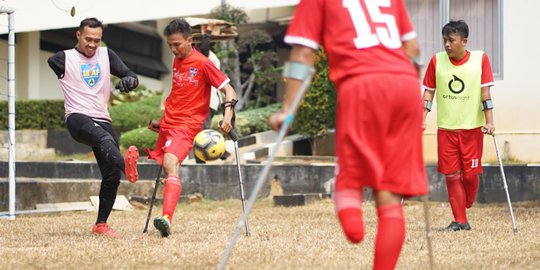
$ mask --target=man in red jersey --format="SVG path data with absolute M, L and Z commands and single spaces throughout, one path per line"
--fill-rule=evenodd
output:
M 290 72 L 285 77 L 293 78 L 311 68 L 316 50 L 322 45 L 328 55 L 330 76 L 337 86 L 336 143 L 337 166 L 334 199 L 337 215 L 346 236 L 352 243 L 359 243 L 364 237 L 362 206 L 363 188 L 368 186 L 373 189 L 378 214 L 378 228 L 375 243 L 374 269 L 393 269 L 397 262 L 405 236 L 405 222 L 401 202 L 401 198 L 427 194 L 428 189 L 422 153 L 422 105 L 418 73 L 411 60 L 419 56 L 419 51 L 415 33 L 403 0 L 382 1 L 345 0 L 341 1 L 321 0 L 303 0 L 297 7 L 291 24 L 285 37 L 285 42 L 292 45 L 289 67 Z M 269 122 L 274 129 L 278 129 L 286 118 L 302 80 L 287 79 L 285 99 L 281 110 L 270 117 Z
M 495 85 L 489 60 L 486 54 L 482 51 L 466 51 L 469 31 L 468 26 L 463 20 L 451 21 L 442 28 L 442 32 L 445 51 L 435 54 L 431 59 L 426 71 L 423 84 L 424 92 L 424 120 L 431 107 L 434 96 L 437 95 L 437 115 L 438 171 L 445 175 L 449 201 L 453 213 L 454 219 L 446 229 L 450 231 L 471 230 L 466 214 L 466 209 L 472 207 L 478 190 L 478 174 L 482 173 L 481 159 L 483 150 L 483 130 L 492 135 L 495 129 L 493 119 L 493 106 L 490 93 L 490 87 Z
M 162 237 L 170 236 L 170 225 L 181 191 L 181 182 L 179 176 L 179 165 L 186 157 L 192 148 L 195 135 L 200 131 L 209 111 L 210 94 L 212 86 L 225 94 L 224 111 L 224 118 L 220 127 L 226 133 L 230 132 L 232 128 L 231 122 L 237 97 L 234 90 L 229 84 L 229 79 L 213 65 L 210 60 L 192 47 L 192 35 L 190 26 L 184 19 L 175 19 L 168 24 L 164 30 L 168 45 L 175 56 L 173 65 L 172 84 L 171 91 L 165 103 L 165 110 L 161 120 L 152 120 L 149 124 L 148 128 L 159 133 L 155 149 L 149 152 L 149 157 L 156 160 L 164 169 L 166 176 L 163 198 L 163 212 L 161 216 L 154 219 L 154 226 L 159 230 Z

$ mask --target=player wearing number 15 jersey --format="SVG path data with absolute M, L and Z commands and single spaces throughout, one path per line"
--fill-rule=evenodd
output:
M 313 56 L 321 45 L 328 55 L 331 79 L 337 84 L 336 140 L 337 172 L 334 199 L 337 215 L 346 236 L 352 243 L 359 243 L 364 237 L 362 206 L 362 192 L 364 187 L 373 188 L 379 221 L 375 245 L 374 269 L 394 269 L 404 241 L 405 227 L 401 198 L 427 194 L 427 181 L 422 154 L 422 105 L 418 75 L 411 60 L 418 57 L 419 51 L 415 33 L 403 0 L 341 0 L 303 0 L 298 5 L 284 41 L 293 46 L 290 61 L 300 63 L 306 66 L 313 66 Z M 286 93 L 281 111 L 272 115 L 269 120 L 273 128 L 278 129 L 285 119 L 293 99 L 298 91 L 299 80 L 288 79 Z

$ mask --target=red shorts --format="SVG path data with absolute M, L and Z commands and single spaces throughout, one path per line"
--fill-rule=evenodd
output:
M 336 191 L 344 189 L 356 189 L 364 187 L 370 187 L 376 190 L 386 190 L 406 196 L 416 196 L 428 193 L 428 184 L 423 160 L 422 143 L 422 128 L 423 112 L 419 80 L 413 76 L 394 74 L 369 74 L 351 78 L 341 83 L 338 88 L 338 103 L 336 119 L 336 150 L 337 162 Z
M 161 166 L 163 163 L 163 159 L 164 153 L 172 153 L 178 158 L 180 163 L 185 159 L 191 150 L 193 146 L 193 142 L 196 132 L 184 129 L 172 129 L 160 128 L 158 138 L 156 144 L 156 148 L 151 151 L 147 150 L 149 154 L 149 158 L 157 161 Z
M 449 130 L 439 129 L 437 133 L 438 153 L 438 171 L 443 174 L 451 174 L 457 172 L 461 169 L 464 174 L 481 174 L 482 172 L 481 159 L 483 151 L 483 139 L 484 135 L 481 130 L 481 127 L 476 129 L 466 130 Z

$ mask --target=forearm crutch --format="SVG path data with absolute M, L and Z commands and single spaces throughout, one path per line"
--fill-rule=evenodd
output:
M 423 203 L 424 207 L 425 227 L 426 237 L 428 250 L 429 262 L 429 268 L 430 270 L 434 270 L 434 260 L 432 247 L 431 234 L 430 216 L 429 207 L 428 203 L 429 201 L 428 195 L 423 195 L 422 198 Z
M 235 244 L 252 208 L 259 192 L 261 189 L 268 175 L 276 154 L 286 134 L 294 119 L 294 115 L 311 81 L 314 71 L 312 68 L 309 73 L 305 76 L 295 98 L 293 100 L 286 117 L 281 126 L 275 143 L 271 149 L 267 160 L 256 181 L 247 203 L 244 213 L 239 219 L 234 231 L 232 237 L 221 259 L 217 268 L 219 270 L 223 270 L 230 254 Z
M 495 147 L 497 157 L 503 181 L 505 191 L 508 204 L 509 208 L 510 216 L 511 214 L 513 232 L 517 234 L 517 227 L 514 215 L 511 201 L 508 189 L 508 187 L 502 162 L 499 151 L 499 149 L 495 134 L 492 134 L 493 139 Z
M 159 182 L 162 170 L 162 166 L 160 164 L 158 171 L 157 177 L 156 178 L 155 185 L 152 196 L 149 210 L 144 228 L 143 233 L 147 233 L 149 221 L 151 216 L 153 206 L 155 203 L 157 191 L 159 186 L 160 182 Z
M 240 193 L 243 213 L 245 214 L 246 211 L 245 200 L 243 181 L 240 163 L 239 149 L 238 142 L 238 136 L 235 129 L 235 115 L 233 113 L 232 125 L 234 126 L 228 134 L 232 141 L 234 142 L 235 152 L 236 163 L 238 172 L 239 180 Z M 247 219 L 247 217 L 246 216 L 245 225 L 244 223 L 246 236 L 250 236 L 250 231 Z M 222 121 L 219 121 L 220 125 L 221 125 Z

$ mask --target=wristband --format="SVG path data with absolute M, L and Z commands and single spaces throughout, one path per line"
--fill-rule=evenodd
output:
M 492 110 L 494 107 L 493 108 L 493 103 L 491 99 L 487 99 L 489 100 L 485 100 L 481 102 L 482 107 L 482 111 L 488 110 Z
M 426 100 L 424 100 L 424 109 L 425 109 L 429 112 L 431 112 L 432 105 L 432 101 Z

